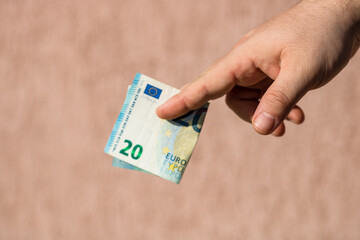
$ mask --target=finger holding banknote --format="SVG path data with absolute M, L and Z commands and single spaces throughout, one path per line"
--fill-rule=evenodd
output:
M 185 86 L 180 93 L 171 98 L 163 105 L 156 110 L 159 117 L 167 119 L 172 119 L 182 115 L 202 105 L 208 101 L 222 96 L 227 94 L 226 103 L 238 116 L 246 121 L 251 122 L 255 112 L 259 107 L 259 99 L 267 98 L 263 102 L 262 107 L 268 109 L 273 115 L 277 114 L 277 123 L 274 121 L 272 129 L 263 130 L 259 128 L 253 123 L 256 131 L 262 134 L 267 134 L 272 133 L 276 136 L 280 136 L 284 134 L 285 130 L 285 125 L 281 122 L 287 115 L 287 119 L 295 123 L 301 123 L 304 118 L 303 111 L 298 107 L 291 110 L 294 105 L 290 106 L 290 95 L 294 101 L 297 97 L 296 92 L 282 93 L 276 92 L 270 88 L 279 89 L 279 84 L 274 84 L 274 82 L 269 76 L 276 78 L 279 73 L 278 66 L 269 69 L 267 74 L 255 65 L 254 60 L 248 57 L 250 55 L 245 45 L 241 45 L 235 47 L 229 54 L 215 63 L 195 81 Z
M 355 1 L 349 1 L 348 5 L 341 4 L 339 0 L 332 0 L 325 2 L 303 0 L 290 9 L 248 33 L 228 54 L 213 65 L 195 81 L 185 87 L 181 92 L 170 99 L 157 109 L 158 116 L 167 119 L 177 117 L 201 105 L 210 100 L 226 95 L 226 103 L 241 118 L 252 123 L 254 129 L 261 134 L 283 135 L 285 131 L 285 126 L 283 122 L 286 119 L 299 125 L 304 119 L 304 113 L 296 104 L 309 90 L 318 88 L 326 84 L 342 70 L 359 47 L 360 26 L 358 12 L 354 11 L 360 4 Z M 249 99 L 245 97 L 250 94 L 258 94 Z

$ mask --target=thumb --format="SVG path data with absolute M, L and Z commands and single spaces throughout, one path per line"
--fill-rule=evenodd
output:
M 272 133 L 283 121 L 290 111 L 300 99 L 302 97 L 303 97 L 307 90 L 306 81 L 302 76 L 304 74 L 295 74 L 296 71 L 290 71 L 290 69 L 286 71 L 281 71 L 276 79 L 272 84 L 266 91 L 262 97 L 258 106 L 254 114 L 252 119 L 252 123 L 253 127 L 258 133 L 266 135 Z

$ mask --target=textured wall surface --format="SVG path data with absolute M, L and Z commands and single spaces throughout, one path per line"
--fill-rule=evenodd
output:
M 178 88 L 196 78 L 205 68 L 228 51 L 247 31 L 293 5 L 296 1 L 234 0 L 215 1 L 123 0 L 88 1 L 74 0 L 47 1 L 43 0 L 0 0 L 0 240 L 35 239 L 39 240 L 58 239 L 319 239 L 360 239 L 360 53 L 355 56 L 344 71 L 325 87 L 307 94 L 300 104 L 306 110 L 307 118 L 302 126 L 287 125 L 287 135 L 282 138 L 266 137 L 256 134 L 247 123 L 242 122 L 225 105 L 223 99 L 212 102 L 199 141 L 181 184 L 177 185 L 150 175 L 111 167 L 111 157 L 102 152 L 124 99 L 127 86 L 138 71 Z

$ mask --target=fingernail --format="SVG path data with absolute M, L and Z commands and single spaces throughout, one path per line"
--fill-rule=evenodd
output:
M 265 112 L 261 112 L 256 118 L 254 122 L 254 125 L 260 130 L 265 133 L 269 133 L 270 132 L 274 129 L 276 120 L 273 116 Z

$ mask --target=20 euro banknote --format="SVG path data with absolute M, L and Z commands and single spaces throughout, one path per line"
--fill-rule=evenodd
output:
M 203 124 L 208 108 L 208 103 L 199 108 L 171 121 L 159 119 L 156 113 L 156 108 L 178 92 L 179 90 L 141 74 L 137 74 L 128 92 L 122 108 L 105 148 L 105 152 L 114 157 L 113 162 L 113 166 L 142 171 L 156 175 L 176 183 L 179 183 L 189 162 Z

